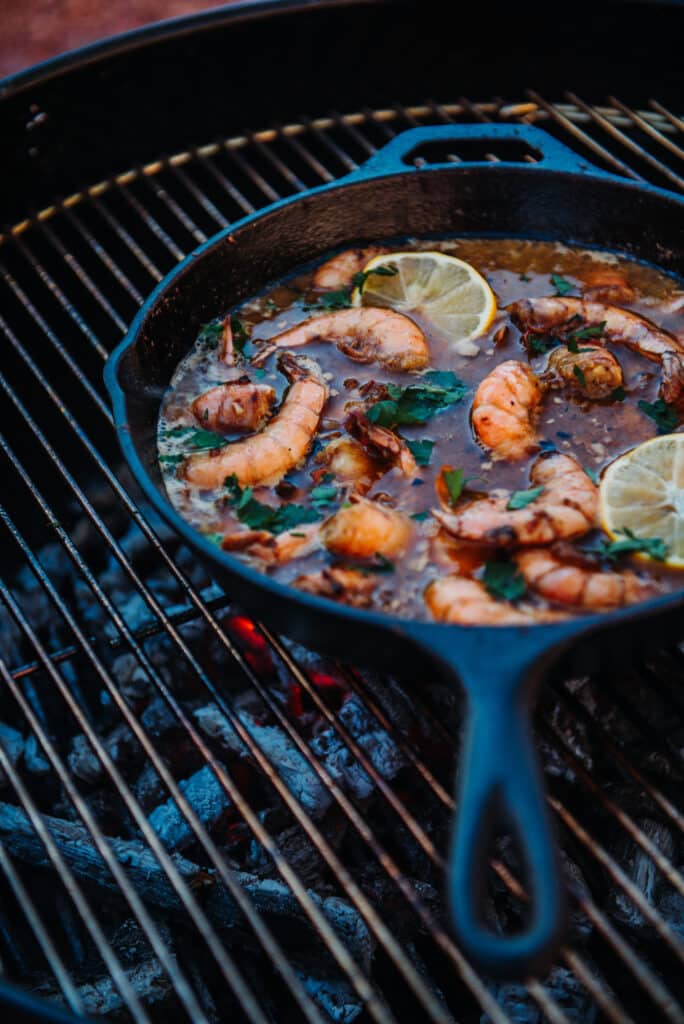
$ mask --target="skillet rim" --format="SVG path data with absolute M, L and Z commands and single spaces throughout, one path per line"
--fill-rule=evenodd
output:
M 200 259 L 208 259 L 224 240 L 252 224 L 294 204 L 326 193 L 345 190 L 361 181 L 378 182 L 417 173 L 421 175 L 446 171 L 455 174 L 480 168 L 494 169 L 492 163 L 468 162 L 460 165 L 438 164 L 390 171 L 359 168 L 343 178 L 284 198 L 243 217 L 203 242 L 167 273 L 148 295 L 133 319 L 124 337 L 108 357 L 103 374 L 114 412 L 114 427 L 125 460 L 136 482 L 161 517 L 193 548 L 199 551 L 207 562 L 217 564 L 223 572 L 241 577 L 248 583 L 266 591 L 274 598 L 295 602 L 306 610 L 325 615 L 335 615 L 352 623 L 360 622 L 387 632 L 403 634 L 423 646 L 426 634 L 444 638 L 448 631 L 453 636 L 484 637 L 488 631 L 503 639 L 537 637 L 539 653 L 566 640 L 574 640 L 632 622 L 655 618 L 684 606 L 684 569 L 681 589 L 626 607 L 553 623 L 534 623 L 515 625 L 467 625 L 401 617 L 374 610 L 359 609 L 302 591 L 276 580 L 210 543 L 180 515 L 154 482 L 138 455 L 128 423 L 126 408 L 127 396 L 119 381 L 119 371 L 124 358 L 137 343 L 148 318 L 187 270 Z M 650 194 L 684 205 L 684 198 L 646 182 L 633 181 L 590 167 L 578 171 L 502 161 L 495 165 L 495 174 L 511 170 L 538 178 L 543 173 L 576 180 L 595 179 L 633 192 Z

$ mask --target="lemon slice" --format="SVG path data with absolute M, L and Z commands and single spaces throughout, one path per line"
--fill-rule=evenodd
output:
M 389 307 L 403 313 L 420 312 L 430 319 L 450 340 L 455 351 L 464 356 L 475 356 L 480 350 L 472 340 L 485 332 L 496 314 L 496 299 L 487 282 L 470 264 L 442 252 L 426 251 L 422 252 L 397 252 L 381 254 L 370 260 L 364 267 L 365 282 L 361 289 L 355 288 L 352 295 L 352 305 Z M 396 268 L 397 272 L 392 275 L 373 271 L 377 268 Z
M 620 539 L 619 535 L 629 530 L 640 539 L 660 538 L 666 545 L 668 554 L 663 564 L 677 568 L 684 568 L 684 434 L 671 434 L 657 437 L 638 446 L 614 461 L 603 474 L 600 484 L 600 515 L 603 528 L 613 539 Z M 639 558 L 649 558 L 640 553 Z

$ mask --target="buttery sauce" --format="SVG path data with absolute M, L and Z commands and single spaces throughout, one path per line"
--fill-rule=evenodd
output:
M 476 387 L 497 364 L 510 359 L 526 362 L 537 375 L 543 372 L 549 355 L 524 345 L 522 335 L 504 311 L 515 300 L 556 294 L 551 275 L 559 275 L 579 296 L 588 273 L 605 266 L 622 274 L 634 291 L 634 300 L 624 306 L 676 335 L 684 326 L 678 282 L 655 268 L 614 254 L 537 241 L 471 238 L 383 243 L 388 251 L 440 250 L 471 263 L 488 282 L 496 297 L 498 313 L 488 331 L 475 341 L 480 351 L 474 358 L 457 355 L 443 334 L 418 312 L 409 314 L 424 332 L 430 351 L 430 370 L 452 371 L 465 387 L 464 396 L 422 424 L 398 427 L 406 441 L 433 441 L 429 463 L 409 479 L 395 466 L 376 479 L 365 496 L 411 516 L 412 539 L 404 555 L 393 561 L 347 562 L 323 548 L 274 566 L 240 551 L 236 556 L 287 584 L 332 565 L 349 565 L 378 580 L 368 606 L 409 618 L 430 618 L 423 596 L 428 583 L 453 571 L 481 578 L 485 559 L 478 549 L 465 558 L 455 553 L 452 567 L 445 560 L 445 544 L 437 554 L 439 526 L 429 511 L 437 506 L 436 483 L 443 466 L 461 469 L 469 485 L 464 497 L 529 489 L 529 469 L 539 453 L 516 462 L 495 459 L 475 438 L 469 417 Z M 620 454 L 657 434 L 657 426 L 639 407 L 638 400 L 656 401 L 661 367 L 620 345 L 612 347 L 624 374 L 624 398 L 591 401 L 573 389 L 550 390 L 545 395 L 536 427 L 541 450 L 570 454 L 595 478 Z M 163 402 L 158 429 L 158 450 L 167 493 L 174 507 L 190 524 L 220 546 L 224 536 L 249 528 L 238 516 L 234 491 L 201 489 L 183 480 L 183 459 L 202 448 L 201 428 L 189 407 L 200 394 L 230 378 L 231 372 L 217 357 L 216 332 L 204 331 L 176 370 Z M 393 372 L 378 364 L 354 362 L 333 344 L 314 342 L 294 351 L 318 362 L 330 391 L 313 443 L 305 460 L 276 487 L 254 487 L 253 499 L 274 508 L 286 502 L 313 510 L 322 524 L 349 500 L 350 487 L 321 475 L 321 452 L 330 441 L 345 434 L 344 422 L 352 406 L 369 407 L 364 385 L 390 382 L 403 388 L 421 383 L 421 374 Z M 319 306 L 321 292 L 312 288 L 313 270 L 292 277 L 232 312 L 241 339 L 249 335 L 239 364 L 252 381 L 272 385 L 280 401 L 288 386 L 272 354 L 258 370 L 250 362 L 268 339 L 307 318 L 328 312 Z M 621 557 L 619 564 L 656 581 L 662 593 L 680 588 L 684 577 L 655 563 Z M 541 609 L 555 607 L 529 591 L 523 598 L 523 607 Z M 593 546 L 604 534 L 595 530 L 573 543 L 580 550 Z M 310 493 L 324 482 L 327 499 L 314 501 Z M 229 433 L 227 444 L 245 435 Z

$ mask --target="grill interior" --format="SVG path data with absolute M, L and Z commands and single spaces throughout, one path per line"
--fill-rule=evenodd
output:
M 145 295 L 178 260 L 217 230 L 282 196 L 341 177 L 405 127 L 454 121 L 520 121 L 539 124 L 607 171 L 684 191 L 683 120 L 654 100 L 638 111 L 612 97 L 598 107 L 571 93 L 556 104 L 531 91 L 516 102 L 452 100 L 306 119 L 207 143 L 97 181 L 5 229 L 0 239 L 0 329 L 2 336 L 3 565 L 0 581 L 0 978 L 74 1013 L 123 1021 L 379 1022 L 684 1022 L 684 891 L 681 798 L 684 744 L 683 657 L 678 645 L 617 675 L 548 681 L 536 724 L 573 904 L 570 937 L 550 975 L 518 985 L 495 984 L 466 963 L 447 931 L 441 890 L 460 718 L 459 702 L 427 674 L 412 687 L 324 660 L 245 618 L 138 499 L 119 461 L 101 369 Z M 503 924 L 516 923 L 526 898 L 512 850 L 503 842 L 493 863 L 492 911 Z

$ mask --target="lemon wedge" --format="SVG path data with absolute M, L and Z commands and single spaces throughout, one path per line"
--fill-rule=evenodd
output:
M 480 350 L 473 340 L 484 333 L 492 322 L 497 309 L 495 296 L 484 278 L 468 263 L 452 256 L 437 251 L 397 252 L 381 254 L 370 260 L 364 267 L 365 282 L 353 290 L 352 305 L 389 307 L 403 313 L 419 312 L 425 316 L 448 337 L 455 351 L 464 356 L 476 356 Z
M 676 568 L 684 568 L 684 434 L 670 434 L 654 438 L 634 448 L 617 459 L 605 470 L 600 483 L 599 502 L 601 525 L 613 540 L 630 531 L 639 539 L 659 538 L 664 542 L 668 553 L 663 564 Z M 638 554 L 639 558 L 648 558 L 647 554 Z

